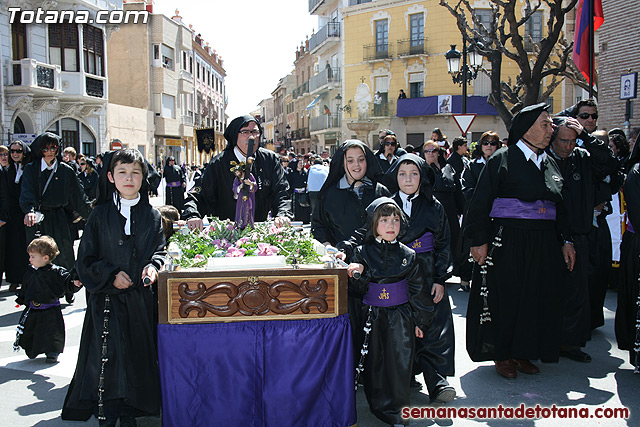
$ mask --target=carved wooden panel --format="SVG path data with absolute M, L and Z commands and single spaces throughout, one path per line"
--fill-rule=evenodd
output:
M 298 319 L 332 317 L 346 313 L 347 279 L 345 269 L 281 269 L 279 270 L 256 270 L 213 272 L 209 271 L 187 270 L 161 273 L 159 284 L 159 319 L 161 323 L 180 323 L 223 322 L 253 320 Z

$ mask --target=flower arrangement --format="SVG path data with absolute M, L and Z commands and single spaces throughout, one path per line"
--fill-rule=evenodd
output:
M 210 224 L 201 231 L 184 229 L 172 236 L 170 240 L 170 245 L 176 245 L 183 254 L 174 262 L 183 268 L 202 267 L 206 265 L 209 258 L 218 257 L 272 256 L 277 255 L 285 256 L 287 264 L 310 264 L 320 262 L 319 256 L 314 247 L 313 239 L 308 232 L 299 231 L 290 226 L 277 227 L 271 222 L 257 223 L 252 227 L 237 229 L 232 221 L 215 218 L 211 218 Z

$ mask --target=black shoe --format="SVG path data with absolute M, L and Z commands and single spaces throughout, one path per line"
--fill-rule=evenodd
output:
M 578 362 L 585 363 L 589 363 L 593 360 L 590 355 L 578 349 L 571 350 L 560 350 L 560 356 L 565 357 Z
M 456 395 L 456 392 L 453 386 L 446 386 L 436 390 L 435 397 L 431 401 L 433 404 L 434 402 L 441 403 L 446 403 L 451 401 L 455 399 Z
M 66 302 L 70 305 L 74 303 L 75 299 L 75 298 L 74 294 L 66 294 L 65 297 Z
M 12 283 L 9 288 L 9 292 L 16 292 L 20 284 Z
M 58 362 L 58 356 L 47 356 L 45 362 L 51 364 L 59 363 Z
M 421 390 L 422 388 L 422 384 L 413 377 L 411 380 L 410 384 L 410 388 L 414 390 Z
M 461 281 L 461 283 L 459 287 L 459 290 L 466 292 L 470 292 L 470 282 L 466 281 Z
M 137 423 L 134 417 L 130 416 L 121 416 L 120 419 L 120 427 L 137 427 Z

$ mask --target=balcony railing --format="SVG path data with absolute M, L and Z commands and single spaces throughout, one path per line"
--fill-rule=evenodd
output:
M 11 79 L 8 83 L 9 86 L 25 86 L 56 90 L 61 90 L 61 70 L 60 66 L 42 63 L 38 62 L 33 59 L 26 58 L 21 60 L 11 62 L 12 72 L 10 75 Z
M 389 117 L 395 115 L 394 106 L 395 106 L 395 102 L 388 101 L 390 102 L 383 102 L 380 104 L 372 104 L 370 112 L 370 117 Z
M 309 41 L 309 50 L 313 53 L 315 49 L 321 45 L 330 38 L 335 40 L 339 40 L 340 36 L 340 22 L 330 22 L 320 29 L 317 33 L 313 35 Z
M 380 44 L 365 45 L 364 48 L 363 57 L 365 61 L 371 61 L 383 59 L 388 59 L 392 58 L 391 47 L 389 43 L 378 43 Z
M 419 39 L 411 39 L 399 40 L 397 43 L 398 48 L 397 52 L 398 56 L 404 56 L 425 54 L 427 53 L 426 48 L 425 41 L 424 37 Z
M 340 115 L 330 114 L 332 115 L 322 115 L 315 117 L 310 118 L 309 123 L 309 127 L 310 131 L 317 131 L 322 130 L 339 127 L 341 126 L 340 121 Z
M 310 92 L 312 92 L 319 88 L 323 87 L 329 83 L 338 83 L 340 80 L 340 69 L 326 68 L 320 72 L 309 80 L 309 88 Z
M 87 76 L 86 79 L 86 91 L 87 95 L 100 98 L 104 98 L 104 81 L 94 78 Z

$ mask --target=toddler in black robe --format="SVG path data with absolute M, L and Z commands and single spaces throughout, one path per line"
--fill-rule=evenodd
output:
M 367 207 L 368 229 L 364 244 L 355 248 L 347 271 L 351 278 L 349 286 L 365 294 L 363 301 L 368 307 L 367 323 L 371 324 L 369 335 L 365 340 L 368 345 L 368 354 L 364 355 L 363 382 L 371 412 L 384 422 L 391 424 L 408 424 L 408 419 L 403 419 L 401 411 L 410 404 L 410 382 L 412 377 L 415 337 L 421 337 L 433 319 L 433 303 L 414 251 L 397 240 L 403 221 L 403 213 L 393 199 L 383 197 L 375 200 Z M 360 273 L 360 278 L 354 278 L 354 272 Z
M 78 291 L 79 287 L 73 284 L 72 274 L 63 267 L 51 263 L 60 252 L 54 239 L 49 236 L 43 236 L 32 241 L 27 248 L 31 265 L 25 273 L 22 286 L 16 293 L 18 304 L 26 306 L 21 316 L 14 350 L 24 349 L 28 357 L 32 359 L 43 353 L 46 354 L 46 363 L 56 363 L 59 354 L 63 352 L 65 341 L 65 327 L 59 300 L 65 293 Z
M 76 369 L 63 406 L 62 420 L 87 420 L 93 415 L 97 416 L 101 425 L 114 426 L 119 418 L 121 425 L 135 425 L 135 417 L 160 414 L 160 385 L 155 343 L 154 300 L 151 289 L 164 262 L 165 243 L 160 212 L 149 204 L 148 197 L 147 168 L 143 157 L 136 149 L 126 149 L 104 155 L 105 168 L 101 172 L 96 208 L 89 217 L 78 251 L 77 266 L 78 274 L 89 295 Z

